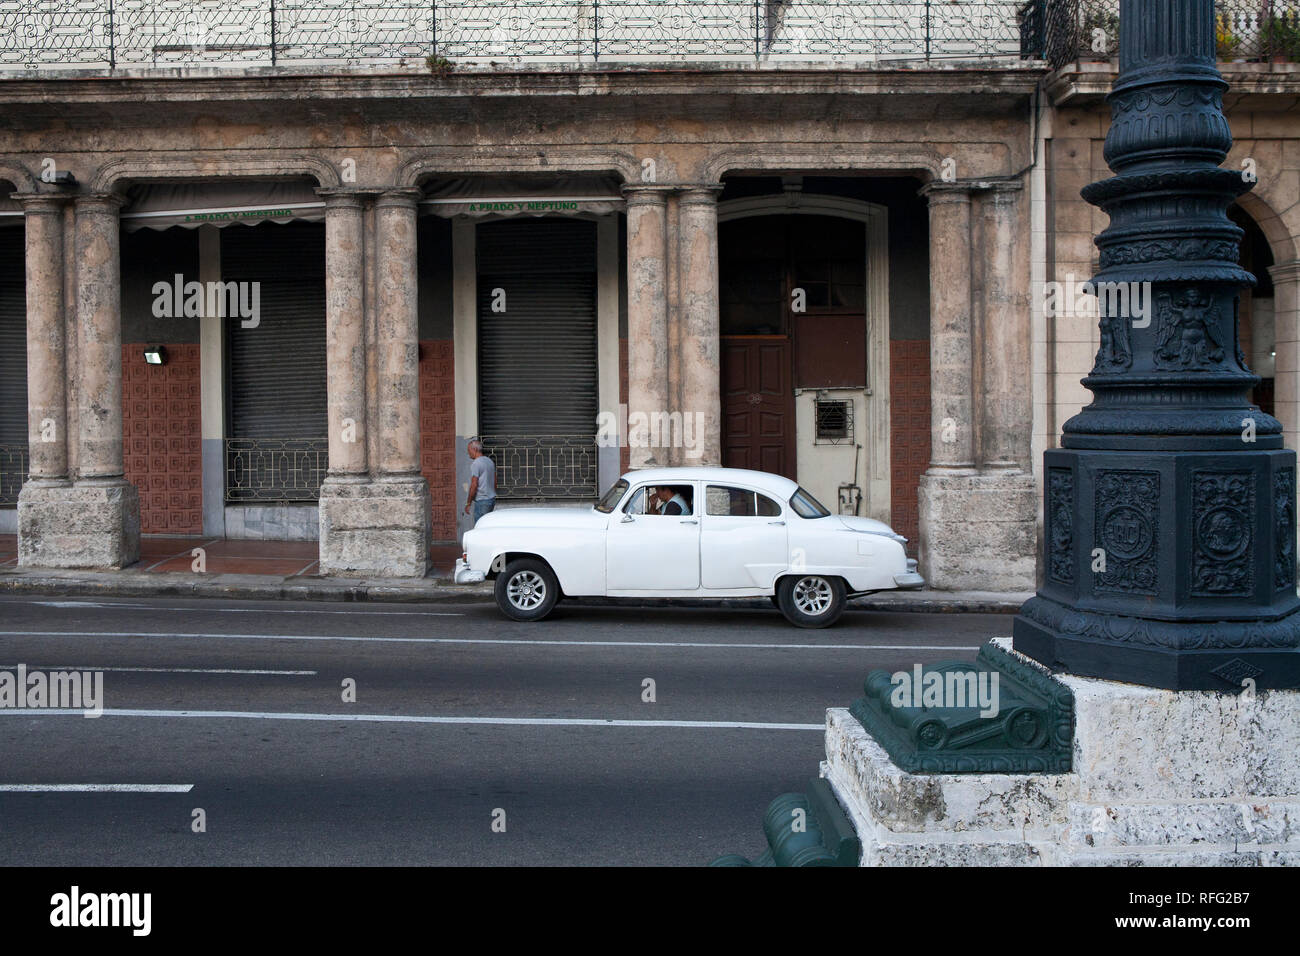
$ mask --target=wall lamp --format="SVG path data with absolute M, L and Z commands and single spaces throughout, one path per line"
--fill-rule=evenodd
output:
M 151 346 L 144 349 L 143 356 L 146 364 L 151 365 L 161 366 L 166 364 L 167 356 L 165 347 L 161 346 Z

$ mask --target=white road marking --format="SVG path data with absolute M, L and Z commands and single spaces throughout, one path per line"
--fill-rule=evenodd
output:
M 980 646 L 889 644 L 813 644 L 608 641 L 580 641 L 529 639 L 492 639 L 405 637 L 368 637 L 348 635 L 301 635 L 245 634 L 202 632 L 164 634 L 159 633 L 66 631 L 0 631 L 0 637 L 54 637 L 163 638 L 255 640 L 370 642 L 437 644 L 623 647 L 777 649 L 822 650 L 877 650 L 978 651 Z
M 326 614 L 396 616 L 437 616 L 442 617 L 465 616 L 464 612 L 400 611 L 367 610 L 307 609 L 279 609 L 171 606 L 64 601 L 0 601 L 0 603 L 11 603 L 52 607 L 63 609 L 87 608 L 92 609 L 123 609 L 170 612 L 211 613 L 301 614 Z
M 189 793 L 193 788 L 194 784 L 0 784 L 0 792 L 44 793 L 49 792 L 129 792 L 152 793 Z
M 57 665 L 43 666 L 27 665 L 29 671 L 73 671 L 143 673 L 185 673 L 231 675 L 298 676 L 314 676 L 319 673 L 314 670 L 289 670 L 181 668 L 127 667 L 90 665 Z M 16 670 L 17 665 L 0 665 L 0 670 Z
M 31 601 L 9 600 L 1 603 L 14 603 L 61 608 L 112 608 L 153 610 L 156 606 L 140 604 L 113 604 L 78 601 Z
M 591 718 L 526 718 L 371 714 L 165 710 L 104 708 L 102 716 L 153 718 L 249 719 L 333 722 L 382 722 L 428 724 L 526 726 L 561 726 L 732 729 L 825 731 L 825 724 L 809 724 L 737 721 L 599 719 Z M 30 716 L 83 716 L 82 710 L 52 708 L 40 710 L 0 710 L 0 716 L 19 714 Z

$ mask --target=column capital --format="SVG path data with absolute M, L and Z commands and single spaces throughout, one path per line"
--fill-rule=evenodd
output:
M 1270 277 L 1275 284 L 1300 281 L 1300 259 L 1296 259 L 1266 267 Z
M 80 212 L 84 210 L 110 212 L 115 215 L 128 201 L 127 197 L 121 194 L 112 192 L 103 192 L 101 193 L 88 193 L 76 195 L 74 199 L 76 209 Z
M 693 204 L 704 204 L 715 205 L 724 188 L 722 184 L 684 184 L 679 187 L 681 193 L 679 202 Z
M 375 201 L 377 207 L 401 207 L 414 209 L 423 194 L 423 190 L 412 187 L 400 187 L 384 190 L 377 195 Z
M 666 205 L 668 194 L 675 188 L 669 185 L 645 183 L 633 183 L 621 185 L 621 190 L 628 205 Z
M 962 203 L 969 204 L 971 200 L 971 189 L 969 183 L 964 182 L 936 180 L 925 184 L 918 190 L 918 194 L 926 198 L 930 206 L 951 203 Z
M 327 208 L 335 207 L 339 208 L 360 207 L 364 201 L 374 195 L 374 190 L 343 187 L 322 187 L 315 190 L 316 194 L 326 201 Z
M 25 214 L 43 214 L 60 213 L 73 201 L 75 196 L 68 194 L 33 192 L 15 192 L 10 194 L 10 198 L 21 203 Z
M 980 188 L 985 204 L 996 206 L 1009 206 L 1017 202 L 1020 195 L 1023 190 L 1023 183 L 1017 180 L 1002 180 L 982 183 Z

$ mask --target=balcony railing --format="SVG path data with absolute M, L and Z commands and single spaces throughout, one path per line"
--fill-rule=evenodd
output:
M 11 507 L 17 504 L 20 490 L 28 475 L 28 447 L 26 443 L 0 444 L 0 507 Z
M 481 436 L 484 453 L 493 460 L 497 470 L 497 496 L 502 499 L 548 498 L 553 499 L 595 499 L 598 495 L 597 445 L 593 436 L 554 435 L 546 436 L 499 436 Z
M 551 61 L 628 62 L 674 60 L 825 60 L 1018 58 L 1022 55 L 1021 0 L 920 0 L 916 2 L 803 2 L 799 0 L 586 0 L 582 2 L 422 0 L 0 0 L 0 70 L 114 70 L 165 67 L 238 67 L 392 63 L 423 67 L 426 58 L 453 63 Z
M 314 502 L 319 499 L 321 486 L 328 470 L 328 442 L 327 438 L 307 439 L 230 438 L 225 441 L 226 475 L 225 500 L 230 503 L 265 503 Z
M 1045 59 L 1054 70 L 1077 60 L 1106 60 L 1119 53 L 1119 0 L 1032 0 L 1021 9 L 1022 57 Z M 1216 5 L 1216 32 L 1218 58 L 1225 61 L 1267 61 L 1273 59 L 1300 61 L 1300 0 L 1217 0 Z

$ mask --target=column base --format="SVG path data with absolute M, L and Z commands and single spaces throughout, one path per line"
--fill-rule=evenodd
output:
M 962 474 L 928 472 L 921 477 L 918 490 L 920 572 L 932 589 L 1004 592 L 1033 591 L 1036 586 L 1038 492 L 1032 475 L 1021 472 Z
M 901 770 L 847 709 L 827 711 L 826 759 L 821 768 L 858 832 L 864 866 L 927 865 L 1300 865 L 1300 765 L 1292 758 L 1300 748 L 1300 691 L 1286 690 L 1237 695 L 1203 691 L 1168 691 L 1088 678 L 1053 676 L 1030 658 L 1010 652 L 1022 662 L 1069 689 L 1076 703 L 1071 772 L 911 774 Z M 1009 639 L 997 640 L 1008 651 Z
M 422 577 L 429 571 L 430 531 L 430 499 L 425 478 L 417 477 L 356 480 L 327 478 L 322 486 L 319 502 L 320 534 L 320 569 L 322 574 L 361 577 Z
M 18 509 L 19 566 L 26 568 L 94 569 L 119 569 L 138 562 L 140 553 L 140 518 L 138 492 L 132 482 L 120 479 L 89 479 L 78 482 L 30 480 L 20 490 Z

